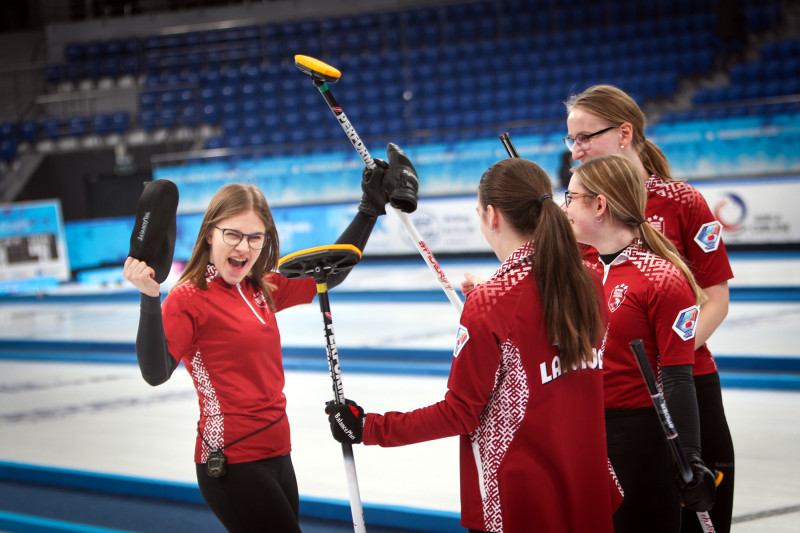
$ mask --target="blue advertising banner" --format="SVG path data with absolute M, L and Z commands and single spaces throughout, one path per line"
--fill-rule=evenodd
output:
M 51 283 L 70 279 L 70 269 L 68 261 L 64 227 L 60 201 L 55 199 L 30 202 L 23 202 L 8 204 L 0 204 L 0 291 L 24 282 L 27 286 L 36 280 Z

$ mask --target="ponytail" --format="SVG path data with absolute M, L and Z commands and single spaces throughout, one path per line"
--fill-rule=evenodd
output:
M 639 152 L 640 158 L 644 167 L 651 173 L 667 181 L 681 181 L 672 177 L 670 166 L 668 160 L 661 150 L 656 144 L 642 136 L 642 142 Z
M 603 333 L 604 327 L 599 309 L 600 305 L 594 283 L 583 262 L 571 225 L 562 210 L 553 200 L 542 203 L 539 219 L 533 234 L 535 248 L 534 275 L 540 295 L 548 334 L 558 343 L 562 365 L 566 368 L 577 368 L 582 363 L 588 361 L 587 356 L 598 343 Z
M 584 265 L 572 228 L 565 214 L 552 198 L 552 185 L 545 171 L 534 162 L 519 158 L 508 158 L 494 164 L 482 176 L 479 186 L 479 200 L 484 207 L 492 205 L 501 212 L 517 233 L 530 239 L 534 242 L 533 277 L 539 292 L 546 329 L 551 342 L 558 345 L 562 364 L 566 368 L 578 368 L 593 358 L 592 351 L 602 337 L 604 326 L 601 316 L 599 296 L 589 272 Z
M 642 240 L 644 247 L 675 265 L 687 279 L 691 287 L 697 305 L 701 305 L 707 301 L 707 296 L 697 282 L 693 274 L 688 266 L 683 260 L 674 244 L 646 221 L 639 225 Z

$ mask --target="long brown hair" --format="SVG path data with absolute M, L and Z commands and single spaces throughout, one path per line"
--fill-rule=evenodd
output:
M 187 281 L 202 289 L 207 289 L 206 270 L 210 256 L 210 245 L 206 239 L 215 230 L 215 226 L 223 219 L 253 210 L 264 223 L 267 242 L 246 277 L 262 289 L 270 307 L 274 309 L 274 303 L 270 294 L 272 286 L 264 280 L 264 275 L 272 271 L 277 267 L 279 256 L 279 239 L 268 203 L 262 192 L 255 185 L 229 184 L 224 186 L 213 196 L 205 213 L 193 251 L 185 269 L 176 285 Z
M 580 93 L 571 96 L 565 103 L 568 114 L 575 107 L 583 109 L 614 124 L 630 123 L 633 129 L 633 143 L 645 168 L 650 172 L 668 181 L 680 181 L 672 177 L 668 160 L 659 147 L 651 141 L 646 139 L 644 134 L 646 123 L 645 115 L 633 98 L 624 91 L 613 85 L 593 85 Z
M 593 195 L 603 195 L 606 199 L 609 212 L 609 216 L 632 228 L 638 228 L 644 247 L 672 263 L 679 269 L 689 282 L 698 305 L 704 303 L 707 297 L 697 283 L 691 271 L 681 257 L 673 243 L 646 221 L 645 211 L 647 198 L 647 192 L 632 163 L 625 157 L 618 155 L 608 155 L 589 160 L 574 169 L 582 184 Z
M 601 338 L 604 328 L 599 308 L 598 295 L 590 275 L 584 265 L 570 224 L 557 203 L 551 198 L 541 199 L 544 194 L 552 195 L 552 184 L 546 172 L 534 162 L 520 158 L 508 158 L 495 163 L 482 175 L 478 189 L 478 200 L 485 209 L 489 204 L 501 212 L 517 233 L 534 241 L 533 274 L 539 292 L 548 335 L 553 342 L 558 344 L 562 361 L 566 368 L 576 368 L 592 359 L 592 349 Z

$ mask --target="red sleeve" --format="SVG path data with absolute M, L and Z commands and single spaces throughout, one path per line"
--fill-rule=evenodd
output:
M 271 295 L 275 303 L 276 308 L 276 312 L 297 305 L 310 303 L 316 294 L 316 283 L 312 278 L 290 279 L 286 278 L 278 273 L 274 272 L 266 275 L 264 279 L 269 284 L 276 288 L 272 290 Z
M 703 288 L 713 286 L 733 278 L 732 271 L 725 246 L 722 240 L 722 227 L 715 217 L 701 193 L 689 184 L 682 182 L 669 182 L 653 177 L 648 182 L 647 217 L 653 227 L 663 233 L 677 248 L 691 269 L 699 285 Z
M 175 287 L 166 297 L 162 307 L 164 330 L 167 341 L 169 352 L 175 359 L 179 361 L 188 356 L 192 356 L 195 350 L 197 335 L 205 320 L 205 294 L 192 283 L 184 283 Z
M 501 355 L 497 337 L 487 322 L 475 316 L 474 298 L 468 298 L 460 322 L 448 384 L 448 390 L 443 400 L 433 405 L 406 413 L 390 412 L 383 415 L 367 414 L 363 436 L 364 444 L 377 444 L 383 446 L 398 446 L 470 433 L 477 428 L 480 422 L 480 416 L 488 402 L 495 384 L 495 378 Z
M 697 321 L 700 312 L 688 283 L 676 267 L 666 272 L 665 279 L 651 287 L 652 294 L 649 299 L 648 311 L 649 321 L 653 328 L 659 356 L 658 366 L 687 365 L 694 364 L 694 339 Z
M 688 219 L 687 230 L 684 236 L 685 256 L 699 284 L 703 288 L 713 286 L 733 278 L 733 275 L 726 249 L 722 237 L 722 228 L 721 223 L 717 221 L 700 192 L 692 188 L 694 193 Z

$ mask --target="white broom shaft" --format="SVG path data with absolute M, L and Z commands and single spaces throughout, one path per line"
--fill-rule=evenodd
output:
M 417 230 L 407 213 L 405 213 L 398 209 L 394 209 L 395 212 L 418 251 L 436 278 L 442 289 L 459 314 L 463 311 L 463 303 L 456 293 L 437 261 Z
M 463 304 L 445 275 L 433 254 L 427 246 L 407 214 L 398 209 L 393 208 L 418 251 L 437 279 L 442 289 L 460 315 L 463 308 Z M 364 162 L 368 169 L 374 169 L 376 165 L 363 142 L 341 107 L 333 96 L 329 88 L 325 83 L 324 85 L 317 86 L 343 130 Z
M 355 533 L 366 533 L 366 528 L 357 475 L 352 445 L 348 443 L 343 443 L 342 447 L 351 509 L 351 513 Z

